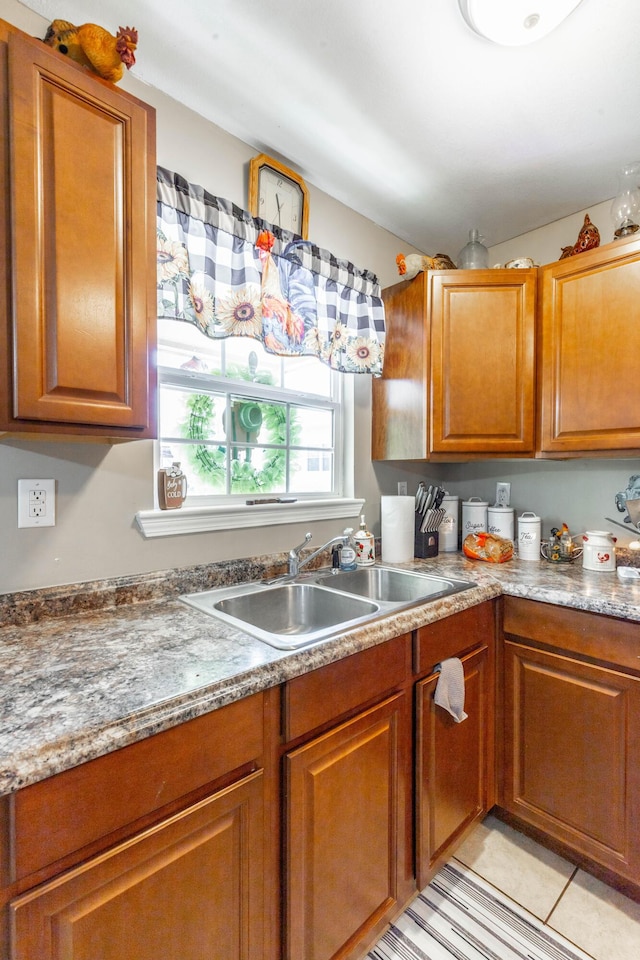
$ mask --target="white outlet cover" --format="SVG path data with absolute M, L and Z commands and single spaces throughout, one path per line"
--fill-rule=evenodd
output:
M 20 479 L 18 483 L 18 528 L 55 526 L 55 479 Z M 37 509 L 31 509 L 37 505 Z

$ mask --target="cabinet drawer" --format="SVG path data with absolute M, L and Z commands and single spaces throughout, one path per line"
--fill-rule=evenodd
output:
M 411 636 L 407 634 L 288 681 L 285 686 L 284 711 L 284 733 L 286 741 L 291 741 L 316 728 L 401 685 L 410 675 L 410 655 Z
M 549 647 L 576 654 L 593 661 L 614 666 L 640 675 L 640 624 L 625 621 L 602 615 L 524 599 L 504 597 L 503 633 L 529 640 Z
M 14 899 L 9 908 L 13 930 L 11 960 L 78 960 L 82 958 L 158 958 L 179 957 L 184 960 L 208 957 L 238 958 L 263 958 L 263 779 L 260 770 L 116 846 L 58 877 Z
M 492 646 L 495 631 L 494 604 L 489 601 L 420 628 L 416 633 L 415 656 L 415 672 L 422 675 L 431 673 L 435 665 L 445 659 L 459 656 L 482 643 Z
M 257 694 L 64 772 L 19 791 L 12 798 L 13 879 L 18 880 L 98 840 L 236 769 L 251 763 L 255 766 L 263 751 L 263 694 Z

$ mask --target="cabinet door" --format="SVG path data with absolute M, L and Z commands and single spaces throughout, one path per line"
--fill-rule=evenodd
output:
M 428 311 L 431 327 L 431 430 L 430 451 L 432 455 L 454 454 L 533 455 L 535 442 L 534 383 L 535 305 L 537 271 L 533 270 L 463 270 L 430 272 Z
M 540 449 L 542 453 L 569 456 L 592 451 L 621 452 L 640 449 L 640 423 L 637 413 L 640 406 L 640 380 L 637 360 L 640 353 L 640 328 L 635 321 L 640 294 L 640 240 L 621 241 L 553 263 L 541 269 L 540 424 Z
M 599 863 L 639 882 L 640 878 L 640 679 L 616 671 L 507 641 L 505 645 L 505 743 L 503 805 L 509 811 Z
M 210 960 L 255 960 L 263 957 L 263 825 L 262 774 L 258 772 L 56 879 L 11 902 L 12 937 L 11 960 L 159 960 Z
M 426 459 L 428 455 L 427 438 L 427 425 L 429 397 L 427 377 L 429 358 L 429 330 L 426 311 L 426 273 L 420 273 L 414 280 L 399 283 L 383 291 L 386 331 L 384 363 L 382 377 L 372 379 L 372 459 L 377 460 L 408 459 Z
M 154 435 L 154 394 L 150 362 L 154 344 L 155 128 L 153 109 L 92 75 L 41 44 L 14 31 L 8 35 L 7 96 L 9 104 L 7 130 L 11 214 L 10 243 L 12 254 L 10 317 L 6 317 L 7 363 L 13 395 L 4 397 L 0 427 L 27 432 L 40 423 L 44 432 L 146 437 Z
M 428 883 L 440 863 L 447 857 L 472 823 L 487 813 L 491 773 L 490 766 L 493 753 L 488 738 L 493 729 L 490 696 L 491 686 L 487 668 L 489 651 L 485 647 L 463 658 L 465 682 L 465 711 L 469 716 L 459 724 L 446 710 L 434 704 L 434 696 L 439 674 L 433 674 L 416 684 L 417 722 L 417 775 L 416 798 L 417 862 L 418 884 L 421 889 Z
M 410 793 L 408 767 L 401 735 L 406 698 L 401 693 L 286 755 L 287 807 L 286 900 L 287 904 L 286 955 L 289 960 L 327 960 L 348 956 L 356 943 L 368 939 L 398 905 L 405 856 L 404 823 Z

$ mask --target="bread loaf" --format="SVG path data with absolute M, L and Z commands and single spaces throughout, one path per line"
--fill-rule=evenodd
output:
M 503 563 L 513 558 L 514 546 L 512 541 L 482 531 L 477 533 L 471 533 L 466 536 L 463 543 L 463 552 L 467 557 L 494 563 Z

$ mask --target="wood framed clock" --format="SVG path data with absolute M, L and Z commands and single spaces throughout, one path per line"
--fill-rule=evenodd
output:
M 307 186 L 301 176 L 283 164 L 265 154 L 260 154 L 250 160 L 249 175 L 249 209 L 252 215 L 263 219 L 307 239 L 309 202 Z

